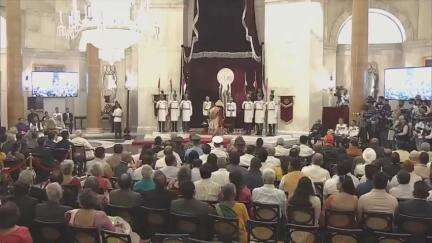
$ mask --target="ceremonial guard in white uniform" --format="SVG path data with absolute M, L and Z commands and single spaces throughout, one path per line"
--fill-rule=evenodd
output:
M 188 132 L 189 130 L 189 125 L 190 119 L 193 113 L 192 106 L 192 104 L 188 97 L 188 93 L 184 95 L 184 100 L 181 101 L 180 106 L 181 111 L 182 115 L 183 129 L 184 132 Z
M 236 112 L 236 103 L 234 102 L 233 101 L 232 97 L 229 97 L 227 102 L 226 105 L 225 117 L 226 117 L 228 124 L 228 130 L 231 134 L 233 131 L 235 126 Z
M 251 100 L 251 96 L 248 94 L 246 98 L 246 102 L 245 100 L 242 105 L 242 109 L 244 110 L 244 128 L 246 132 L 247 135 L 250 135 L 251 133 L 253 119 L 254 111 L 254 104 Z
M 267 119 L 268 127 L 269 131 L 268 132 L 270 136 L 275 136 L 276 132 L 276 126 L 278 118 L 278 114 L 279 106 L 277 102 L 275 101 L 274 100 L 274 94 L 270 95 L 270 101 L 266 103 L 267 109 Z
M 159 98 L 159 101 L 157 101 L 156 106 L 157 111 L 158 127 L 158 131 L 161 132 L 165 132 L 165 126 L 166 118 L 168 114 L 168 103 L 165 99 L 165 96 L 161 94 Z
M 174 132 L 178 132 L 177 124 L 180 113 L 180 103 L 181 102 L 177 101 L 177 96 L 174 92 L 173 96 L 173 100 L 169 103 L 170 116 L 171 124 L 171 131 Z
M 255 115 L 255 123 L 257 127 L 257 131 L 256 134 L 258 135 L 262 135 L 263 128 L 265 116 L 265 108 L 266 104 L 265 103 L 262 99 L 262 94 L 259 93 L 258 96 L 258 101 L 257 99 L 254 103 Z
M 204 122 L 207 122 L 208 125 L 209 119 L 209 112 L 212 106 L 212 102 L 210 100 L 209 96 L 206 96 L 205 99 L 204 103 L 203 101 L 203 106 L 202 110 Z

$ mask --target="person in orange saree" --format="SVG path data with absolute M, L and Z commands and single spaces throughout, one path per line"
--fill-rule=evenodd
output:
M 224 106 L 221 100 L 219 100 L 214 104 L 216 105 L 212 107 L 209 112 L 209 134 L 212 134 L 213 136 L 223 134 L 223 129 L 224 115 L 223 108 Z
M 235 201 L 236 193 L 236 189 L 234 183 L 229 183 L 222 187 L 221 191 L 222 199 L 220 203 L 216 204 L 215 208 L 218 215 L 219 216 L 227 218 L 237 218 L 239 222 L 239 243 L 247 243 L 247 235 L 246 226 L 248 219 L 249 221 L 249 216 L 245 204 L 241 203 Z

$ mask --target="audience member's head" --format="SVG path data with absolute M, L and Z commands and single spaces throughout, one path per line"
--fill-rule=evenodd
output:
M 276 152 L 274 147 L 271 147 L 267 149 L 268 155 L 269 156 L 275 156 L 275 154 Z
M 426 152 L 421 152 L 419 156 L 419 162 L 424 165 L 426 165 L 429 161 L 429 154 Z
M 188 155 L 186 159 L 186 160 L 190 165 L 195 159 L 199 159 L 199 155 L 197 151 L 193 150 L 191 150 Z
M 175 166 L 176 164 L 176 159 L 174 155 L 173 154 L 169 154 L 165 156 L 165 162 L 167 166 Z
M 375 189 L 379 189 L 381 190 L 386 188 L 387 187 L 388 179 L 387 175 L 383 172 L 377 172 L 373 178 L 373 186 Z
M 202 144 L 201 146 L 204 154 L 208 154 L 207 155 L 211 153 L 211 146 L 208 144 Z
M 97 163 L 95 163 L 90 169 L 90 174 L 96 177 L 100 177 L 103 176 L 104 171 L 103 170 L 101 165 Z
M 141 152 L 140 156 L 141 164 L 145 164 L 150 165 L 152 164 L 153 157 L 153 153 L 149 150 L 145 150 Z
M 366 164 L 369 164 L 373 162 L 376 158 L 377 157 L 376 154 L 375 150 L 371 148 L 366 148 L 363 152 L 362 156 L 365 161 Z
M 250 167 L 248 168 L 252 171 L 259 171 L 262 165 L 261 161 L 256 157 L 253 157 L 251 160 Z
M 237 136 L 234 141 L 234 147 L 238 150 L 236 151 L 240 153 L 243 154 L 245 149 L 246 143 L 243 137 L 241 136 Z
M 83 137 L 83 132 L 80 130 L 76 130 L 75 132 L 75 136 L 78 137 Z
M 105 158 L 105 148 L 101 146 L 97 147 L 96 146 L 94 153 L 94 155 L 96 158 L 103 159 Z
M 255 156 L 259 159 L 261 163 L 263 163 L 267 160 L 268 154 L 267 150 L 263 149 L 259 149 L 258 151 L 257 149 Z
M 281 137 L 280 136 L 277 140 L 276 145 L 279 146 L 284 146 L 285 143 L 283 138 Z
M 407 171 L 403 170 L 400 170 L 397 175 L 397 180 L 399 184 L 405 185 L 409 183 L 410 181 L 410 175 Z
M 61 130 L 60 137 L 62 137 L 62 141 L 65 141 L 69 139 L 69 131 L 65 130 L 63 130 L 62 132 Z
M 240 161 L 240 153 L 236 151 L 234 151 L 230 153 L 229 156 L 230 164 L 237 165 L 239 165 Z
M 37 138 L 37 143 L 39 147 L 44 147 L 45 142 L 45 138 L 44 137 L 41 137 Z
M 155 188 L 160 190 L 165 188 L 167 184 L 167 179 L 163 172 L 159 171 L 161 170 L 156 170 L 158 171 L 155 171 L 153 176 L 153 180 L 155 184 Z
M 153 175 L 153 170 L 151 166 L 146 164 L 144 165 L 143 166 L 141 171 L 142 179 L 145 180 L 151 180 Z
M 192 167 L 195 168 L 200 168 L 202 165 L 202 160 L 198 158 L 199 159 L 194 159 L 192 162 Z
M 320 166 L 324 165 L 323 164 L 323 155 L 320 153 L 315 153 L 312 157 L 311 162 L 312 160 L 312 164 Z
M 214 168 L 217 168 L 218 167 L 217 164 L 218 157 L 214 154 L 213 153 L 209 154 L 207 158 L 207 162 L 206 163 L 210 165 Z
M 264 143 L 263 139 L 262 138 L 258 138 L 256 141 L 256 147 L 258 148 L 262 148 Z
M 126 151 L 125 151 L 121 153 L 121 161 L 126 164 L 130 164 L 133 163 L 133 158 L 131 153 Z
M 299 155 L 300 151 L 298 147 L 294 147 L 290 149 L 289 156 L 292 157 L 299 157 Z
M 299 139 L 299 142 L 304 145 L 307 144 L 308 140 L 308 137 L 305 135 L 301 135 Z
M 123 145 L 121 144 L 116 144 L 113 146 L 113 150 L 115 154 L 121 154 L 123 151 Z
M 169 145 L 165 146 L 165 147 L 163 151 L 165 152 L 163 152 L 165 156 L 172 155 L 173 153 L 173 147 Z
M 161 146 L 162 145 L 162 141 L 163 141 L 161 137 L 162 136 L 156 136 L 154 139 L 154 145 L 157 146 Z
M 118 184 L 120 188 L 120 189 L 125 190 L 130 190 L 132 186 L 132 179 L 130 175 L 125 173 L 123 174 L 122 174 L 118 180 Z
M 401 161 L 400 162 L 400 157 L 399 153 L 395 152 L 394 152 L 391 154 L 392 162 L 394 165 L 400 165 Z
M 177 174 L 177 179 L 178 183 L 180 183 L 186 181 L 191 181 L 192 179 L 191 175 L 191 171 L 188 166 L 181 166 Z
M 81 208 L 86 209 L 95 209 L 99 207 L 99 205 L 97 195 L 94 191 L 89 188 L 85 188 L 79 195 L 78 198 Z
M 300 160 L 296 159 L 292 159 L 290 162 L 290 169 L 293 171 L 300 171 L 302 167 L 301 162 Z
M 211 172 L 212 174 L 211 170 L 210 165 L 208 165 L 207 163 L 203 165 L 200 168 L 200 174 L 202 179 L 209 179 L 211 176 Z
M 217 148 L 221 147 L 223 143 L 223 138 L 220 136 L 214 136 L 212 139 L 213 145 Z
M 234 184 L 233 183 L 229 183 L 225 185 L 221 188 L 222 201 L 226 201 L 230 202 L 235 201 L 236 195 L 236 188 Z
M 34 184 L 35 176 L 35 172 L 33 170 L 29 169 L 24 169 L 26 170 L 23 170 L 19 173 L 18 180 L 19 181 L 28 185 L 31 186 Z
M 352 195 L 356 195 L 356 190 L 352 179 L 350 176 L 344 175 L 346 176 L 341 176 L 339 179 L 339 183 L 340 189 L 339 187 L 340 192 L 344 192 Z
M 243 184 L 243 176 L 241 171 L 239 170 L 233 170 L 229 175 L 229 181 L 234 184 L 238 192 L 242 189 L 244 185 Z
M 11 201 L 10 201 L 0 204 L 0 219 L 1 217 L 0 224 L 0 229 L 2 230 L 6 230 L 11 228 L 15 226 L 18 222 L 20 217 L 20 213 L 19 209 L 15 203 Z
M 373 180 L 374 175 L 379 171 L 378 167 L 374 164 L 368 164 L 366 165 L 365 166 L 365 175 L 368 180 Z
M 420 151 L 429 152 L 431 149 L 431 147 L 429 143 L 425 142 L 423 142 L 420 146 Z
M 401 168 L 405 170 L 410 173 L 411 171 L 412 173 L 414 169 L 414 165 L 412 161 L 411 160 L 407 160 L 403 162 Z
M 101 189 L 98 179 L 94 176 L 90 176 L 86 178 L 84 182 L 83 188 L 87 188 L 92 190 L 93 192 L 98 193 L 98 194 L 102 192 Z
M 56 183 L 51 183 L 47 185 L 45 189 L 48 201 L 52 202 L 59 203 L 63 196 L 63 190 L 59 183 L 55 182 Z
M 275 178 L 276 178 L 274 170 L 269 168 L 266 168 L 262 173 L 263 183 L 265 184 L 269 184 L 274 185 Z
M 255 146 L 251 145 L 247 145 L 246 148 L 246 154 L 250 154 L 250 155 L 254 154 L 255 148 Z
M 422 199 L 426 199 L 429 195 L 429 188 L 425 182 L 421 181 L 418 181 L 414 183 L 414 187 L 413 194 L 414 198 Z
M 29 185 L 25 183 L 18 180 L 13 184 L 12 193 L 14 197 L 19 198 L 25 195 L 29 192 Z
M 420 153 L 418 151 L 414 150 L 412 151 L 411 151 L 409 155 L 409 159 L 414 163 L 418 162 L 419 156 Z
M 340 176 L 346 175 L 351 172 L 352 167 L 350 163 L 346 160 L 343 160 L 338 163 L 336 168 L 337 172 L 337 175 Z
M 192 199 L 194 197 L 195 191 L 195 187 L 193 182 L 189 180 L 190 181 L 184 181 L 180 183 L 179 184 L 180 192 L 186 200 L 187 199 Z
M 295 190 L 291 198 L 289 203 L 293 205 L 306 206 L 310 207 L 311 205 L 310 200 L 310 196 L 313 196 L 315 193 L 311 180 L 307 177 L 302 177 L 298 182 L 297 188 Z

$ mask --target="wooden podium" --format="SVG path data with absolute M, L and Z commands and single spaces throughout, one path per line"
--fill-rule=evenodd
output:
M 348 105 L 343 107 L 323 107 L 322 120 L 323 128 L 326 133 L 328 129 L 335 129 L 337 123 L 339 118 L 343 118 L 345 123 L 349 125 L 349 109 Z

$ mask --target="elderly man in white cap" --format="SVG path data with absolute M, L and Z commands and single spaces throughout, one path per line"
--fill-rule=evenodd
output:
M 223 146 L 223 137 L 219 136 L 215 136 L 212 138 L 212 142 L 214 147 L 211 152 L 211 153 L 215 154 L 218 158 L 228 158 L 228 155 Z
M 371 164 L 375 160 L 377 156 L 375 150 L 374 150 L 371 148 L 367 148 L 363 151 L 362 158 L 364 159 L 365 163 L 356 165 L 354 172 L 354 173 L 357 177 L 358 175 L 363 176 L 365 173 L 365 167 L 367 164 Z

